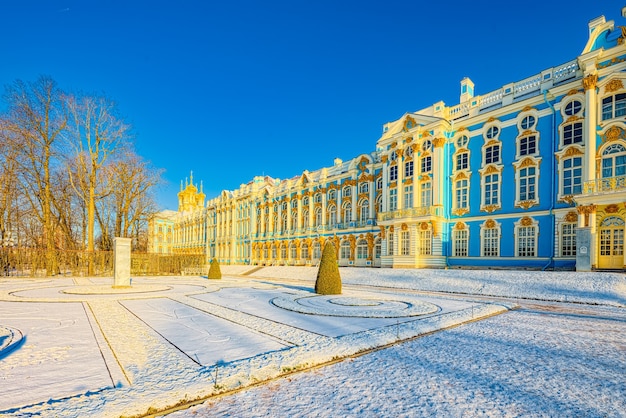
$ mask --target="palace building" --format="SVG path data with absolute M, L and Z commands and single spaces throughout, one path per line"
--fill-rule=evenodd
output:
M 589 40 L 579 56 L 483 95 L 477 95 L 469 77 L 461 80 L 459 105 L 448 106 L 441 101 L 384 125 L 382 135 L 371 152 L 361 154 L 348 161 L 335 160 L 334 165 L 281 181 L 268 176 L 256 177 L 235 191 L 225 191 L 204 203 L 204 196 L 190 181 L 179 194 L 179 209 L 175 216 L 158 215 L 150 228 L 172 227 L 172 246 L 154 244 L 151 249 L 166 248 L 173 252 L 201 252 L 226 264 L 277 265 L 317 265 L 325 242 L 334 242 L 340 266 L 407 268 L 434 267 L 565 269 L 624 269 L 624 236 L 626 209 L 626 30 L 601 16 L 589 22 Z

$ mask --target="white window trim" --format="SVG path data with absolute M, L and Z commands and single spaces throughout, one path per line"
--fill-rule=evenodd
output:
M 490 212 L 501 209 L 502 205 L 502 173 L 504 166 L 500 164 L 491 164 L 479 170 L 481 177 L 481 201 L 480 210 L 483 211 Z M 496 173 L 499 173 L 498 189 L 499 190 L 497 203 L 490 203 L 488 206 L 485 202 L 485 176 Z
M 524 157 L 519 161 L 514 162 L 516 188 L 515 195 L 515 207 L 521 207 L 526 209 L 539 204 L 539 185 L 541 157 Z M 522 168 L 535 167 L 535 198 L 533 199 L 520 200 L 520 191 L 521 185 L 520 172 Z
M 493 228 L 488 228 L 487 225 L 488 219 L 480 227 L 480 251 L 481 257 L 486 257 L 491 258 L 500 257 L 501 253 L 501 242 L 502 236 L 501 225 L 498 221 L 493 221 L 494 223 Z M 496 229 L 498 233 L 497 248 L 497 256 L 485 256 L 484 252 L 485 246 L 484 247 L 485 241 L 484 231 L 488 229 Z
M 532 218 L 525 217 L 514 223 L 514 251 L 515 257 L 522 257 L 525 259 L 529 259 L 538 258 L 539 232 L 539 225 L 537 221 Z M 530 257 L 526 256 L 519 256 L 519 229 L 525 227 L 534 227 L 535 231 L 534 240 L 535 245 L 534 252 L 534 256 Z M 530 219 L 531 223 L 523 225 L 522 224 L 525 219 Z

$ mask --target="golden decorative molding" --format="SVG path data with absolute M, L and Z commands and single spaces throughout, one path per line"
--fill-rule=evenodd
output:
M 383 155 L 381 159 L 382 163 L 386 163 L 388 160 L 388 155 Z
M 523 112 L 527 112 L 532 110 L 536 110 L 535 108 L 529 105 L 527 105 L 520 111 Z
M 573 205 L 574 201 L 573 195 L 565 195 L 559 199 L 559 201 L 564 202 L 570 205 L 570 206 Z
M 566 119 L 565 123 L 570 123 L 575 122 L 579 120 L 584 120 L 584 118 L 579 116 L 573 115 L 571 116 L 570 116 Z
M 404 150 L 402 149 L 398 149 L 397 151 L 396 149 L 397 158 L 400 159 L 404 154 Z
M 427 174 L 423 174 L 425 175 L 420 176 L 420 178 L 419 178 L 421 182 L 430 181 L 431 179 L 429 175 Z
M 502 170 L 502 168 L 498 169 L 495 165 L 491 164 L 482 172 L 482 175 L 487 175 L 495 173 L 500 173 Z
M 623 83 L 621 79 L 614 79 L 605 85 L 605 93 L 611 93 L 620 90 L 624 89 L 624 87 Z
M 396 148 L 397 144 L 397 142 L 395 141 L 391 143 L 390 148 L 392 149 Z
M 413 141 L 413 137 L 412 136 L 408 136 L 405 140 L 405 144 L 406 142 L 407 144 L 412 142 Z
M 619 211 L 619 207 L 615 204 L 609 204 L 609 205 L 605 207 L 604 211 L 607 213 L 612 214 L 616 213 Z
M 537 166 L 537 162 L 532 159 L 533 158 L 527 157 L 515 168 L 522 168 L 531 167 Z
M 484 225 L 485 225 L 486 228 L 494 228 L 496 227 L 496 223 L 493 219 L 489 219 L 487 220 L 486 220 Z
M 372 174 L 366 174 L 364 171 L 359 178 L 358 177 L 359 182 L 369 182 L 374 180 L 374 175 Z
M 394 182 L 390 182 L 389 187 L 389 188 L 393 188 L 397 187 L 397 181 L 392 181 Z
M 526 201 L 522 201 L 518 202 L 516 206 L 526 210 L 533 206 L 537 205 L 539 203 L 535 200 L 524 200 Z
M 579 214 L 588 215 L 594 213 L 596 210 L 596 205 L 592 205 L 594 204 L 590 205 L 584 206 L 579 206 L 578 205 L 577 210 Z
M 445 142 L 445 138 L 438 137 L 438 138 L 433 139 L 433 145 L 435 148 L 439 148 L 443 147 L 446 141 Z
M 342 184 L 342 186 L 355 186 L 357 182 L 355 179 L 345 179 Z
M 369 199 L 369 193 L 359 193 L 358 196 L 358 200 L 365 199 L 363 198 L 368 199 Z
M 453 181 L 463 180 L 464 179 L 468 179 L 469 177 L 466 172 L 462 171 L 463 172 L 460 172 L 454 176 Z
M 564 220 L 567 222 L 574 223 L 572 222 L 577 222 L 578 218 L 578 217 L 577 213 L 573 211 L 570 211 L 565 215 Z
M 574 95 L 579 93 L 580 91 L 576 89 L 571 89 L 571 91 L 570 89 L 566 95 L 569 96 Z
M 487 121 L 487 123 L 490 123 L 495 121 L 499 121 L 500 120 L 496 118 L 492 116 L 493 117 L 490 117 Z
M 387 238 L 386 237 L 386 227 L 384 226 L 379 226 L 381 237 L 383 239 Z
M 538 133 L 536 132 L 528 129 L 526 130 L 520 134 L 521 137 L 528 136 Z
M 427 222 L 421 222 L 420 225 L 420 229 L 423 231 L 425 231 L 429 229 L 429 223 Z
M 602 136 L 603 140 L 604 143 L 613 141 L 626 138 L 625 137 L 625 133 L 623 129 L 619 127 L 615 126 L 613 126 L 607 130 Z
M 500 205 L 485 205 L 481 210 L 485 212 L 491 213 L 502 208 L 501 207 Z
M 402 223 L 401 228 L 402 231 L 404 231 L 408 230 L 408 225 L 406 223 Z
M 520 225 L 525 227 L 534 225 L 533 224 L 533 222 L 532 218 L 526 216 L 520 219 Z
M 459 208 L 454 210 L 453 209 L 452 213 L 457 216 L 463 216 L 468 213 L 469 213 L 469 209 L 465 208 Z
M 598 80 L 598 75 L 596 74 L 591 74 L 583 78 L 582 82 L 583 84 L 584 90 L 588 90 L 593 89 L 596 87 Z
M 454 230 L 465 230 L 466 228 L 466 224 L 462 222 L 457 222 L 454 227 Z
M 422 138 L 424 138 L 430 136 L 430 131 L 425 130 L 420 133 L 420 134 Z
M 486 143 L 483 147 L 487 147 L 495 145 L 499 145 L 501 142 L 499 140 L 495 139 L 491 139 L 490 141 Z
M 394 226 L 390 226 L 389 228 L 389 232 L 392 233 L 394 232 Z

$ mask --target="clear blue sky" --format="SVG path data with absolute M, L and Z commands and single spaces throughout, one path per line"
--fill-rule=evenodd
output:
M 105 94 L 115 100 L 127 121 L 135 127 L 137 152 L 164 172 L 169 184 L 158 193 L 161 208 L 176 209 L 180 183 L 193 169 L 194 181 L 203 180 L 205 192 L 210 199 L 224 189 L 234 190 L 257 174 L 286 178 L 331 165 L 335 157 L 346 160 L 374 150 L 384 123 L 442 100 L 448 105 L 458 104 L 460 80 L 467 75 L 474 81 L 476 94 L 481 95 L 577 57 L 588 39 L 588 21 L 601 15 L 621 26 L 626 24 L 620 13 L 624 0 L 581 1 L 577 0 L 475 1 L 342 1 L 338 0 L 244 1 L 181 0 L 177 1 L 23 0 L 2 2 L 0 12 L 0 82 L 3 86 L 16 80 L 35 81 L 41 74 L 53 77 L 63 89 Z

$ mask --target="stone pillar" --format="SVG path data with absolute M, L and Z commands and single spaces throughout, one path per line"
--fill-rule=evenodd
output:
M 587 272 L 591 271 L 591 227 L 578 227 L 576 230 L 576 245 L 577 249 L 576 256 L 576 271 L 581 272 Z
M 127 287 L 131 286 L 130 270 L 131 262 L 131 238 L 114 237 L 114 283 L 113 287 Z
M 597 74 L 589 74 L 583 80 L 583 84 L 585 91 L 585 112 L 587 116 L 585 123 L 585 129 L 583 134 L 585 146 L 585 161 L 583 165 L 583 183 L 590 181 L 596 180 L 595 163 L 596 151 L 597 147 L 596 142 L 596 138 L 597 134 L 596 129 L 597 120 L 596 109 L 597 97 L 596 86 L 598 79 Z

